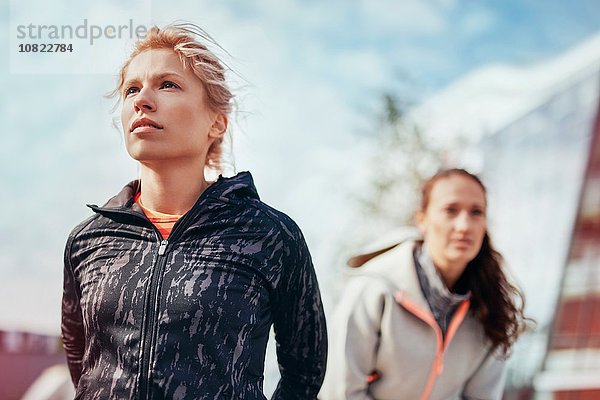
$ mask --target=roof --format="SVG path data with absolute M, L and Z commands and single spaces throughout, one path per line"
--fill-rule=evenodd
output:
M 493 134 L 545 102 L 551 95 L 566 89 L 600 71 L 600 33 L 588 40 L 552 59 L 529 66 L 517 66 L 498 64 L 493 64 L 475 71 L 456 81 L 445 89 L 430 98 L 412 112 L 412 116 L 427 134 L 442 139 L 450 139 L 460 135 L 476 140 L 485 134 Z

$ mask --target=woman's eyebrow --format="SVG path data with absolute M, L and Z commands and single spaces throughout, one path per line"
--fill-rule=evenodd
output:
M 180 79 L 183 79 L 183 76 L 176 72 L 173 72 L 169 71 L 167 72 L 163 72 L 156 75 L 150 76 L 151 81 L 152 80 L 160 80 L 165 78 L 166 77 L 170 76 L 174 76 Z M 123 87 L 127 87 L 134 83 L 136 83 L 140 82 L 140 79 L 136 77 L 137 78 L 132 78 L 127 80 L 123 85 Z
M 151 77 L 156 80 L 160 80 L 168 76 L 173 76 L 183 79 L 183 76 L 176 72 L 164 72 Z
M 441 204 L 445 207 L 453 206 L 457 207 L 463 205 L 473 208 L 477 207 L 478 208 L 484 208 L 486 207 L 486 203 L 475 202 L 467 203 L 462 203 L 459 201 L 451 200 L 449 201 Z

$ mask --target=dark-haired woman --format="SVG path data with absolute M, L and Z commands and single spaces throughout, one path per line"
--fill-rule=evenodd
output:
M 521 293 L 507 279 L 503 271 L 501 255 L 493 248 L 487 232 L 486 213 L 486 190 L 477 177 L 461 169 L 443 170 L 428 180 L 423 187 L 421 208 L 415 216 L 422 238 L 410 240 L 351 258 L 348 265 L 361 268 L 354 270 L 334 316 L 327 373 L 320 398 L 325 400 L 392 399 L 414 400 L 419 399 L 443 400 L 454 399 L 500 399 L 503 391 L 505 359 L 512 345 L 525 327 Z
M 261 202 L 249 172 L 210 182 L 205 173 L 220 174 L 223 137 L 227 131 L 233 96 L 225 79 L 225 67 L 205 45 L 208 37 L 188 26 L 170 26 L 163 29 L 154 28 L 140 41 L 120 71 L 117 89 L 121 102 L 121 119 L 126 149 L 139 164 L 141 177 L 127 185 L 103 206 L 90 206 L 94 214 L 73 230 L 66 244 L 62 314 L 62 336 L 77 399 L 212 399 L 264 400 L 263 377 L 265 353 L 270 327 L 274 327 L 281 378 L 273 399 L 314 399 L 322 382 L 327 347 L 325 322 L 315 272 L 301 231 L 289 217 Z

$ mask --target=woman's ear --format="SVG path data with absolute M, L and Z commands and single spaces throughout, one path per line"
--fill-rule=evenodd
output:
M 227 129 L 228 125 L 228 119 L 226 113 L 219 113 L 215 115 L 213 123 L 209 132 L 209 137 L 216 139 L 222 139 Z
M 425 233 L 426 227 L 427 220 L 426 222 L 426 217 L 425 213 L 421 210 L 415 214 L 415 218 L 416 224 L 418 228 L 422 235 L 426 234 Z

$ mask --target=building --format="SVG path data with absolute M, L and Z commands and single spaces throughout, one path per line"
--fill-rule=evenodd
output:
M 595 127 L 590 149 L 571 239 L 554 320 L 550 333 L 542 370 L 536 377 L 534 384 L 536 399 L 579 400 L 600 399 L 600 110 L 596 115 Z
M 47 367 L 66 364 L 66 358 L 59 338 L 55 336 L 13 331 L 0 331 L 0 399 L 7 400 L 20 400 L 28 389 Z M 48 400 L 50 397 L 35 397 L 36 400 Z

